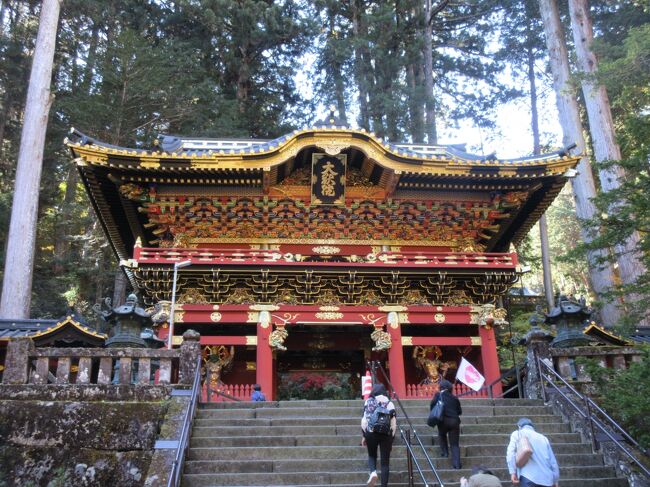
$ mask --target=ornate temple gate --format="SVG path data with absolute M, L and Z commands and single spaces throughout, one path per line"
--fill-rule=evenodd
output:
M 108 145 L 73 130 L 67 142 L 97 214 L 126 275 L 145 304 L 154 308 L 159 337 L 167 338 L 172 289 L 177 289 L 173 343 L 186 329 L 199 331 L 205 355 L 205 368 L 214 382 L 214 388 L 237 398 L 248 399 L 252 385 L 259 382 L 268 398 L 277 398 L 278 375 L 293 371 L 339 371 L 363 375 L 365 360 L 381 360 L 401 398 L 429 395 L 440 374 L 452 379 L 461 356 L 470 361 L 491 384 L 499 375 L 494 326 L 506 324 L 504 310 L 494 307 L 518 278 L 516 255 L 509 252 L 512 243 L 519 243 L 559 192 L 579 158 L 560 153 L 503 161 L 465 153 L 452 146 L 396 145 L 363 130 L 340 127 L 332 117 L 324 123 L 271 140 L 216 140 L 162 136 L 152 150 L 122 148 Z M 176 275 L 174 264 L 185 262 Z
M 425 367 L 419 367 L 416 353 L 420 349 L 420 356 L 428 362 L 434 362 L 438 372 L 444 363 L 448 362 L 447 377 L 452 380 L 459 357 L 466 357 L 482 371 L 488 384 L 496 381 L 500 374 L 493 326 L 483 318 L 493 314 L 493 307 L 459 306 L 398 306 L 365 307 L 362 311 L 358 307 L 334 306 L 312 307 L 279 305 L 221 305 L 180 304 L 176 313 L 176 324 L 179 335 L 187 328 L 197 329 L 199 323 L 215 329 L 222 322 L 256 331 L 254 335 L 208 335 L 202 332 L 201 343 L 207 350 L 222 347 L 235 347 L 234 355 L 240 366 L 229 370 L 226 378 L 221 376 L 223 384 L 213 386 L 236 397 L 246 397 L 254 383 L 259 383 L 270 398 L 274 398 L 278 385 L 279 365 L 285 355 L 290 355 L 292 349 L 311 353 L 313 359 L 318 359 L 320 352 L 346 352 L 357 351 L 361 356 L 352 363 L 328 363 L 288 367 L 284 370 L 309 369 L 348 372 L 359 375 L 365 374 L 365 363 L 369 360 L 380 360 L 389 373 L 391 384 L 402 398 L 429 396 L 431 391 L 429 376 Z M 346 330 L 345 344 L 333 337 L 328 329 Z M 308 339 L 291 340 L 298 334 L 306 335 Z M 494 389 L 499 394 L 501 385 L 497 382 Z M 175 343 L 180 343 L 180 337 L 176 337 Z M 167 331 L 163 327 L 161 337 Z M 427 358 L 426 351 L 432 351 Z

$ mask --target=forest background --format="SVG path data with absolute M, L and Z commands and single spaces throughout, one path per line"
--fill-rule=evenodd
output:
M 391 141 L 438 143 L 440 134 L 471 125 L 498 139 L 509 125 L 498 119 L 500 106 L 517 100 L 529 119 L 538 117 L 537 107 L 552 90 L 544 32 L 536 0 L 429 1 L 315 0 L 306 1 L 206 0 L 64 0 L 59 23 L 52 90 L 55 96 L 49 120 L 40 195 L 36 261 L 33 283 L 31 317 L 59 317 L 71 306 L 90 319 L 90 305 L 113 294 L 121 273 L 79 181 L 77 171 L 61 142 L 72 125 L 89 135 L 118 146 L 151 147 L 158 133 L 211 137 L 273 138 L 313 123 L 332 104 L 346 124 L 368 130 Z M 650 217 L 648 163 L 650 136 L 650 8 L 645 1 L 594 0 L 590 1 L 599 66 L 597 81 L 607 87 L 627 177 L 619 189 L 596 197 L 600 214 L 589 224 L 600 231 L 592 246 L 610 248 L 635 231 L 641 233 L 641 249 L 647 264 Z M 22 119 L 40 6 L 39 1 L 0 1 L 0 242 L 6 241 Z M 547 213 L 555 292 L 590 297 L 589 274 L 571 190 L 568 185 Z M 521 284 L 543 295 L 538 230 L 536 226 L 518 251 L 523 262 L 533 268 Z M 541 150 L 558 149 L 556 133 L 536 133 Z M 641 296 L 650 296 L 648 277 L 634 287 Z M 569 32 L 567 2 L 559 1 L 560 11 Z M 627 291 L 612 289 L 611 297 Z M 531 128 L 530 153 L 535 149 Z M 0 269 L 4 268 L 4 251 L 0 257 Z

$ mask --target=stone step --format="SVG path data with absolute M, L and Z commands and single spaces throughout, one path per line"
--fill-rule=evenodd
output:
M 331 435 L 321 436 L 317 435 L 291 436 L 222 436 L 205 438 L 191 437 L 190 448 L 201 447 L 216 447 L 227 446 L 236 447 L 255 446 L 259 447 L 282 446 L 288 447 L 293 446 L 352 446 L 359 445 L 361 434 L 353 435 Z M 461 436 L 461 442 L 468 444 L 474 444 L 479 445 L 483 443 L 508 445 L 510 434 L 469 434 Z M 576 443 L 580 441 L 579 433 L 553 433 L 547 435 L 552 445 L 560 443 Z
M 282 485 L 327 484 L 335 485 L 346 484 L 364 485 L 368 474 L 364 465 L 353 471 L 339 471 L 315 472 L 311 471 L 295 472 L 269 472 L 247 473 L 243 472 L 225 473 L 206 473 L 188 474 L 184 476 L 184 487 L 224 486 L 243 485 L 259 486 Z M 615 479 L 613 467 L 597 466 L 567 466 L 560 469 L 561 478 L 572 479 L 583 479 L 584 485 L 591 485 L 591 479 L 596 478 L 603 479 L 608 478 Z M 439 469 L 438 473 L 443 482 L 457 480 L 462 476 L 468 477 L 471 473 L 471 469 L 465 468 L 460 470 L 446 469 Z M 392 482 L 405 482 L 407 478 L 407 471 L 395 468 L 391 470 L 390 478 Z M 509 477 L 506 468 L 492 470 L 495 475 L 504 480 Z M 425 476 L 432 482 L 434 477 L 431 472 L 426 472 Z M 562 480 L 561 485 L 567 485 Z
M 561 479 L 561 487 L 630 487 L 625 479 L 615 478 L 597 478 L 595 479 L 589 479 L 587 483 L 582 479 Z M 399 481 L 395 481 L 391 475 L 390 487 L 408 487 L 410 483 Z M 337 487 L 359 487 L 366 484 L 366 478 L 364 478 L 363 483 L 337 484 Z M 302 487 L 328 487 L 333 484 L 293 484 Z M 459 481 L 446 481 L 444 487 L 460 487 Z M 183 481 L 183 487 L 193 487 L 198 484 L 192 484 L 191 476 Z M 249 487 L 245 484 L 232 484 L 228 487 Z M 279 487 L 279 486 L 266 483 L 264 487 Z M 214 484 L 201 484 L 201 487 L 212 486 Z M 418 479 L 415 485 L 422 485 L 422 482 Z M 504 486 L 511 485 L 509 482 L 504 482 Z M 282 484 L 282 487 L 289 487 L 288 484 Z
M 278 460 L 308 458 L 315 459 L 328 459 L 365 458 L 366 450 L 358 445 L 350 446 L 335 445 L 316 448 L 309 446 L 296 446 L 289 448 L 282 446 L 263 448 L 258 446 L 242 447 L 194 447 L 190 449 L 187 460 L 252 460 L 256 459 L 265 460 Z M 505 457 L 505 444 L 465 445 L 461 437 L 461 456 L 469 458 L 476 458 L 492 456 L 496 453 Z M 591 454 L 590 446 L 582 443 L 560 443 L 552 447 L 557 455 L 582 455 Z M 403 446 L 396 444 L 393 451 L 394 456 L 405 455 L 405 450 Z M 438 458 L 438 449 L 425 444 L 429 455 Z M 415 453 L 422 458 L 421 449 L 417 448 Z
M 297 408 L 299 407 L 276 408 L 214 409 L 202 409 L 197 412 L 197 419 L 219 418 L 250 419 L 255 418 L 267 418 L 271 419 L 280 417 L 289 418 L 341 417 L 361 417 L 362 405 L 358 404 L 354 407 Z M 463 407 L 463 416 L 501 416 L 507 414 L 514 418 L 525 417 L 537 415 L 546 415 L 551 413 L 550 408 L 542 405 L 530 406 L 523 406 L 515 405 L 499 407 L 487 405 L 483 406 L 473 405 Z M 428 413 L 428 406 L 424 408 L 406 409 L 408 416 L 425 418 Z
M 304 418 L 248 418 L 244 419 L 232 418 L 202 418 L 197 416 L 193 424 L 195 427 L 240 426 L 304 426 L 305 422 Z M 505 424 L 510 426 L 514 431 L 514 426 L 518 418 L 513 419 L 511 415 L 491 416 L 476 416 L 462 415 L 462 421 L 463 425 L 472 424 Z M 527 416 L 537 425 L 544 423 L 562 423 L 561 419 L 551 414 L 544 415 L 535 415 Z M 359 410 L 357 415 L 348 417 L 340 417 L 336 419 L 336 425 L 359 425 L 361 414 Z M 409 415 L 409 418 L 416 427 L 426 426 L 426 417 L 422 414 Z
M 315 472 L 346 471 L 365 471 L 367 457 L 364 452 L 356 458 L 324 459 L 320 458 L 302 457 L 298 459 L 263 460 L 252 457 L 244 460 L 216 460 L 186 461 L 185 470 L 186 474 L 211 473 L 232 473 L 236 472 L 249 473 L 276 472 L 302 472 L 307 470 Z M 557 454 L 558 463 L 564 467 L 575 466 L 603 466 L 602 456 L 594 454 L 568 455 L 561 455 Z M 494 469 L 502 468 L 504 464 L 505 453 L 501 456 L 481 457 L 481 464 Z M 400 470 L 407 470 L 407 459 L 405 454 L 391 455 L 391 469 Z M 447 458 L 436 457 L 431 459 L 437 469 L 449 469 L 451 466 Z M 462 458 L 463 462 L 468 465 L 473 464 L 472 458 Z M 429 463 L 421 456 L 418 460 L 423 467 Z
M 215 409 L 241 409 L 280 408 L 301 408 L 342 407 L 358 407 L 363 405 L 363 399 L 354 399 L 350 400 L 328 400 L 310 401 L 306 400 L 253 402 L 247 401 L 233 402 L 201 403 L 198 410 Z M 512 405 L 523 406 L 534 406 L 543 405 L 543 401 L 532 399 L 470 399 L 460 398 L 462 407 L 473 405 L 480 406 L 486 405 L 497 406 L 508 406 Z M 428 407 L 432 398 L 424 398 L 422 399 L 415 399 L 401 400 L 402 404 L 407 411 L 410 407 Z
M 360 421 L 353 425 L 341 425 L 340 424 L 304 426 L 208 426 L 210 427 L 199 426 L 194 428 L 192 434 L 193 438 L 234 436 L 272 436 L 276 435 L 305 436 L 351 435 L 360 433 Z M 509 424 L 489 425 L 465 424 L 461 422 L 461 435 L 469 434 L 512 433 L 514 427 Z M 538 426 L 537 431 L 545 435 L 552 433 L 565 433 L 570 432 L 570 425 L 562 423 L 543 423 Z M 437 431 L 424 425 L 413 425 L 419 433 L 425 435 L 437 435 Z M 406 424 L 399 422 L 401 428 L 407 428 Z

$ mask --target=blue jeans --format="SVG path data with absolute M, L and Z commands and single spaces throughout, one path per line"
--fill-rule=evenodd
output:
M 519 487 L 553 487 L 551 486 L 544 486 L 540 484 L 535 483 L 525 477 L 521 476 L 519 478 L 520 484 L 519 482 Z

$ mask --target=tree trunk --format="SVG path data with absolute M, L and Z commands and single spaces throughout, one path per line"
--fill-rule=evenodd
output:
M 50 90 L 58 20 L 61 4 L 60 0 L 44 0 L 42 4 L 38 32 L 29 84 L 18 159 L 5 265 L 2 297 L 0 303 L 0 318 L 11 319 L 24 319 L 29 318 L 38 208 L 39 189 L 42 169 L 43 154 L 49 111 L 52 102 Z
M 358 0 L 350 0 L 352 16 L 353 34 L 356 41 L 354 51 L 354 73 L 358 89 L 359 117 L 359 127 L 370 131 L 370 121 L 368 105 L 368 93 L 364 65 L 364 57 L 360 44 L 362 40 L 361 36 L 362 14 L 357 3 Z
M 421 78 L 417 75 L 418 67 L 414 62 L 407 65 L 406 70 L 406 76 L 409 89 L 409 103 L 410 125 L 410 135 L 414 143 L 424 143 L 424 131 L 425 125 L 422 98 Z
M 59 217 L 57 219 L 57 224 L 55 230 L 54 256 L 53 269 L 55 275 L 61 275 L 65 267 L 63 264 L 70 247 L 70 242 L 68 238 L 71 232 L 70 217 L 71 211 L 76 195 L 76 189 L 78 178 L 78 174 L 77 169 L 74 165 L 70 165 L 66 182 L 66 188 Z
M 531 118 L 531 127 L 533 138 L 533 154 L 538 156 L 541 152 L 538 107 L 538 100 L 534 66 L 535 60 L 530 25 L 529 23 L 526 30 L 527 40 L 526 46 L 527 66 L 527 74 L 530 92 Z M 549 245 L 547 220 L 545 213 L 540 217 L 539 224 L 544 290 L 547 303 L 547 309 L 550 311 L 555 305 L 550 252 Z
M 432 0 L 426 0 L 424 12 L 423 47 L 424 66 L 425 112 L 425 119 L 427 139 L 428 144 L 437 144 L 437 137 L 435 113 L 435 101 L 433 93 L 434 82 L 433 81 L 433 55 L 432 32 Z
M 128 283 L 127 277 L 121 269 L 116 272 L 114 282 L 114 290 L 113 294 L 112 303 L 113 307 L 120 306 L 125 302 L 126 296 L 126 291 Z
M 549 60 L 553 77 L 553 83 L 560 120 L 563 131 L 563 144 L 568 145 L 576 142 L 580 154 L 586 154 L 586 148 L 577 100 L 574 91 L 571 86 L 568 56 L 556 0 L 538 0 L 545 31 L 546 41 L 549 53 Z M 589 159 L 584 155 L 577 166 L 578 175 L 571 180 L 578 219 L 592 219 L 596 212 L 595 206 L 591 200 L 597 194 Z M 614 274 L 611 266 L 607 265 L 601 269 L 595 260 L 603 253 L 594 251 L 589 253 L 588 258 L 591 286 L 598 297 L 602 299 L 602 294 L 614 284 Z M 613 302 L 605 302 L 600 310 L 604 325 L 612 325 L 620 319 L 619 311 Z M 581 234 L 584 242 L 590 242 L 591 238 L 586 228 L 582 227 Z
M 574 41 L 578 65 L 583 74 L 581 85 L 588 117 L 594 156 L 596 161 L 621 160 L 621 154 L 620 149 L 615 139 L 615 131 L 607 92 L 605 87 L 597 82 L 595 78 L 598 69 L 597 60 L 591 48 L 593 41 L 593 30 L 587 0 L 569 0 L 569 8 Z M 638 255 L 640 236 L 635 231 L 625 244 L 616 247 L 618 270 L 622 284 L 633 284 L 646 270 Z M 623 169 L 619 166 L 599 170 L 599 177 L 602 191 L 607 192 L 620 187 L 621 181 L 625 176 Z

